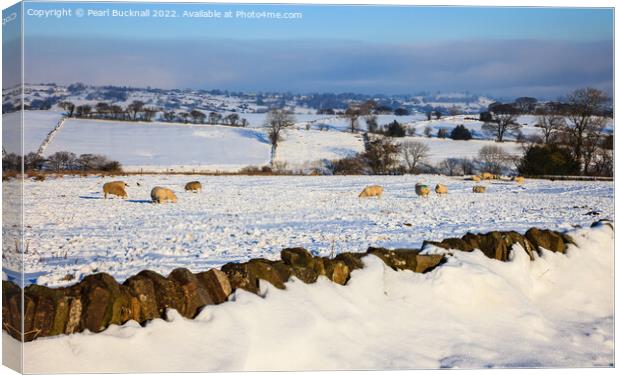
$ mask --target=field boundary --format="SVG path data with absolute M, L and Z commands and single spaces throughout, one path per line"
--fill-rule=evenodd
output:
M 51 130 L 41 144 L 37 151 L 37 155 L 42 157 L 46 149 L 52 141 L 58 132 L 59 131 L 60 131 L 64 124 L 67 119 L 67 117 L 63 116 L 57 123 L 55 127 Z
M 52 288 L 33 284 L 23 288 L 11 281 L 3 281 L 2 295 L 3 305 L 3 330 L 18 340 L 31 341 L 41 337 L 75 333 L 84 331 L 101 332 L 111 325 L 120 325 L 132 320 L 141 324 L 154 319 L 165 318 L 168 309 L 173 308 L 186 318 L 194 319 L 203 307 L 234 301 L 230 297 L 238 288 L 260 296 L 260 282 L 267 282 L 279 289 L 286 289 L 286 284 L 293 276 L 305 284 L 314 284 L 321 275 L 335 283 L 346 286 L 353 270 L 365 268 L 363 258 L 371 254 L 380 258 L 386 266 L 398 271 L 425 273 L 442 266 L 455 251 L 471 252 L 477 249 L 489 258 L 504 262 L 510 262 L 512 251 L 524 251 L 532 262 L 542 255 L 542 249 L 565 255 L 568 245 L 577 246 L 569 233 L 542 229 L 533 227 L 523 234 L 513 231 L 497 231 L 476 234 L 468 233 L 460 238 L 447 238 L 441 241 L 424 241 L 420 249 L 391 249 L 370 247 L 364 252 L 343 252 L 333 257 L 323 257 L 314 255 L 304 248 L 286 248 L 281 251 L 279 260 L 255 258 L 243 263 L 233 262 L 202 272 L 194 273 L 184 268 L 176 268 L 167 277 L 146 269 L 119 283 L 110 274 L 98 273 L 89 275 L 69 287 Z M 591 228 L 609 227 L 613 231 L 613 221 L 602 220 L 592 223 Z M 21 310 L 21 300 L 25 306 Z

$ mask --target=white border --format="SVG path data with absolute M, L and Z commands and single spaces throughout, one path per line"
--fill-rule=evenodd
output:
M 264 4 L 319 4 L 332 5 L 336 4 L 349 5 L 408 5 L 463 6 L 514 7 L 572 7 L 595 8 L 614 8 L 615 14 L 615 0 L 591 0 L 587 1 L 579 0 L 508 0 L 502 1 L 494 0 L 478 0 L 474 1 L 468 0 L 424 0 L 420 1 L 404 0 L 389 0 L 385 1 L 371 0 L 301 0 L 292 1 L 282 0 L 278 1 L 250 0 L 236 1 L 232 0 L 204 1 L 153 0 L 147 1 L 125 0 L 107 0 L 102 2 L 109 2 L 142 3 L 146 2 L 169 3 L 231 3 Z M 529 374 L 588 374 L 592 372 L 609 374 L 617 372 L 614 368 L 596 369 L 564 369 L 532 369 L 466 370 L 449 370 L 453 372 L 458 371 L 458 374 L 497 374 L 506 375 Z M 399 370 L 397 371 L 374 371 L 369 374 L 379 375 L 402 374 L 438 374 L 438 370 Z M 363 374 L 367 371 L 331 371 L 317 372 L 311 371 L 302 374 L 335 375 Z M 614 26 L 614 72 L 618 60 L 616 44 L 618 39 L 617 30 Z M 78 0 L 55 1 L 51 0 L 24 0 L 28 2 L 85 2 Z M 614 78 L 614 118 L 618 105 L 618 100 Z M 2 9 L 6 8 L 19 2 L 15 0 L 2 1 Z M 5 367 L 0 367 L 0 375 L 17 373 Z M 614 146 L 617 151 L 620 143 L 616 137 Z M 615 212 L 619 211 L 620 204 L 616 200 L 615 207 Z M 271 374 L 268 372 L 251 372 L 256 375 Z M 293 372 L 279 372 L 279 374 L 301 374 Z M 242 375 L 247 373 L 229 372 L 228 374 Z M 619 337 L 616 324 L 615 329 L 615 338 Z M 614 156 L 614 166 L 616 166 L 617 152 Z M 614 187 L 614 198 L 617 193 L 617 186 Z M 618 268 L 618 258 L 615 262 L 616 271 Z M 0 62 L 2 57 L 2 52 L 0 47 Z M 2 82 L 1 69 L 0 71 L 0 83 Z M 617 356 L 615 352 L 615 362 L 617 365 Z M 184 374 L 182 373 L 169 373 L 173 374 Z

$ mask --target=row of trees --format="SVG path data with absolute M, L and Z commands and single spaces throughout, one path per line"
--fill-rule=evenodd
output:
M 613 134 L 606 131 L 608 111 L 606 104 L 609 100 L 605 94 L 596 89 L 588 88 L 575 91 L 569 95 L 566 103 L 551 103 L 537 110 L 537 125 L 541 130 L 542 135 L 530 138 L 526 153 L 526 157 L 532 157 L 538 153 L 539 156 L 544 154 L 557 159 L 560 154 L 566 156 L 562 159 L 567 159 L 567 165 L 572 165 L 574 174 L 611 176 L 613 172 Z M 522 170 L 531 170 L 524 166 Z
M 349 126 L 349 130 L 353 133 L 359 131 L 359 121 L 363 119 L 367 125 L 368 131 L 372 133 L 381 133 L 384 129 L 380 129 L 376 119 L 378 115 L 391 113 L 391 111 L 386 110 L 386 107 L 378 105 L 374 100 L 369 100 L 359 103 L 355 102 L 349 103 L 348 107 L 341 115 L 347 119 Z M 396 116 L 406 116 L 410 115 L 410 111 L 404 108 L 398 108 L 393 111 Z M 430 120 L 433 115 L 438 119 L 442 117 L 440 111 L 427 111 L 427 118 Z
M 520 174 L 529 175 L 578 175 L 581 170 L 581 166 L 574 158 L 570 150 L 555 144 L 530 146 L 526 148 L 522 156 L 514 155 L 507 152 L 501 147 L 496 145 L 488 145 L 481 148 L 476 158 L 448 158 L 435 165 L 429 164 L 430 147 L 420 141 L 408 141 L 398 144 L 393 139 L 386 137 L 379 137 L 368 143 L 365 151 L 354 156 L 338 160 L 332 161 L 329 169 L 332 174 L 372 174 L 439 173 L 449 175 L 470 175 L 483 172 L 489 172 L 495 174 L 506 174 L 516 168 Z M 591 174 L 603 176 L 613 176 L 613 154 L 609 152 L 602 155 L 595 164 L 596 168 L 591 170 Z M 610 140 L 607 146 L 611 151 L 613 146 Z
M 540 174 L 541 169 L 534 166 L 548 165 L 549 160 L 545 160 L 545 157 L 562 159 L 557 168 L 549 167 L 542 168 L 545 172 L 562 171 L 583 175 L 611 175 L 613 167 L 613 135 L 605 131 L 610 112 L 606 105 L 609 100 L 602 91 L 592 88 L 577 89 L 569 95 L 564 103 L 552 102 L 538 105 L 534 100 L 523 99 L 510 104 L 494 103 L 489 106 L 489 111 L 480 114 L 480 119 L 484 121 L 483 130 L 493 135 L 498 142 L 503 142 L 506 136 L 515 135 L 526 144 L 525 157 L 534 159 L 520 165 L 521 173 Z M 516 121 L 521 113 L 534 113 L 537 119 L 536 126 L 541 130 L 541 134 L 527 138 L 519 136 L 521 125 Z
M 393 139 L 386 137 L 376 137 L 366 144 L 365 151 L 354 156 L 332 161 L 329 168 L 330 172 L 334 174 L 373 174 L 440 173 L 448 175 L 469 175 L 482 172 L 488 172 L 496 174 L 504 173 L 518 163 L 519 158 L 509 154 L 500 147 L 491 145 L 482 147 L 476 158 L 448 158 L 435 165 L 429 164 L 430 150 L 428 145 L 418 141 L 408 141 L 397 144 Z
M 56 172 L 65 171 L 93 171 L 116 172 L 123 171 L 120 162 L 109 159 L 103 155 L 93 154 L 82 154 L 78 156 L 71 152 L 63 151 L 59 151 L 46 158 L 33 152 L 26 154 L 22 160 L 21 155 L 10 153 L 3 155 L 2 164 L 4 171 L 21 172 L 23 161 L 24 172 L 33 171 L 48 170 Z
M 246 127 L 248 123 L 247 119 L 242 118 L 236 113 L 231 113 L 227 115 L 212 111 L 207 114 L 199 110 L 195 109 L 188 112 L 164 111 L 158 108 L 148 106 L 142 101 L 136 100 L 124 107 L 117 105 L 111 105 L 105 102 L 100 102 L 93 106 L 88 104 L 76 105 L 69 101 L 63 101 L 58 105 L 65 110 L 68 117 L 96 119 L 103 119 L 125 121 L 138 121 L 149 122 L 154 120 L 157 114 L 161 112 L 161 117 L 158 119 L 165 122 L 179 122 L 184 123 L 222 125 Z

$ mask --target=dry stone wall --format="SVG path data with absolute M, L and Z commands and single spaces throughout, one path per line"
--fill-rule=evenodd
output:
M 3 330 L 19 340 L 29 341 L 42 337 L 74 333 L 83 331 L 100 332 L 112 324 L 122 324 L 132 319 L 142 324 L 150 320 L 165 317 L 166 309 L 173 308 L 186 318 L 194 318 L 203 306 L 225 303 L 232 292 L 240 288 L 258 294 L 260 282 L 268 282 L 280 289 L 286 289 L 286 282 L 293 276 L 306 283 L 314 283 L 321 275 L 340 285 L 346 285 L 353 270 L 364 268 L 363 258 L 371 254 L 377 256 L 388 266 L 395 270 L 406 270 L 422 273 L 431 271 L 442 264 L 450 254 L 426 254 L 421 251 L 431 246 L 452 250 L 469 252 L 479 248 L 487 257 L 507 262 L 514 244 L 520 244 L 533 261 L 540 248 L 561 253 L 573 242 L 567 234 L 554 231 L 532 228 L 523 235 L 513 231 L 495 231 L 483 234 L 469 233 L 460 238 L 449 238 L 439 242 L 428 241 L 423 244 L 422 249 L 389 249 L 372 247 L 363 253 L 340 253 L 334 259 L 314 256 L 304 248 L 289 248 L 282 250 L 280 260 L 254 259 L 244 263 L 229 263 L 218 269 L 211 269 L 205 272 L 193 273 L 186 269 L 175 269 L 166 277 L 152 271 L 145 270 L 119 284 L 112 276 L 104 273 L 89 275 L 74 285 L 62 288 L 52 288 L 36 285 L 29 285 L 23 290 L 11 281 L 3 281 L 2 296 Z M 598 222 L 592 225 L 608 225 L 613 227 L 610 222 Z M 21 301 L 23 293 L 23 315 Z

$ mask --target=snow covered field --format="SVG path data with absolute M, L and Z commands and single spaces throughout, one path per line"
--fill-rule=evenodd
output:
M 45 151 L 45 157 L 59 151 L 70 151 L 79 154 L 88 153 L 101 154 L 121 162 L 126 170 L 139 170 L 144 168 L 150 171 L 171 170 L 237 170 L 248 165 L 266 165 L 269 161 L 270 145 L 265 133 L 254 129 L 250 129 L 221 126 L 157 123 L 140 123 L 87 120 L 68 120 Z
M 240 128 L 225 126 L 159 123 L 136 123 L 73 119 L 66 122 L 45 151 L 45 157 L 59 151 L 70 151 L 77 154 L 88 153 L 102 154 L 121 162 L 125 170 L 154 172 L 171 171 L 201 172 L 236 171 L 247 166 L 263 166 L 270 162 L 270 145 L 265 130 L 256 128 Z M 286 130 L 278 147 L 277 160 L 285 163 L 290 170 L 304 169 L 320 161 L 344 158 L 363 151 L 362 134 L 346 132 L 343 123 L 340 130 L 320 131 L 314 125 L 309 131 L 303 126 Z M 398 142 L 419 141 L 430 146 L 428 162 L 436 164 L 447 158 L 474 157 L 484 145 L 498 145 L 511 154 L 517 155 L 522 153 L 521 145 L 513 142 L 497 143 L 487 140 L 455 141 L 447 139 L 420 137 L 395 138 Z
M 56 125 L 62 116 L 62 112 L 46 111 L 25 111 L 23 120 L 24 122 L 23 136 L 25 153 L 36 152 L 41 144 L 49 133 Z M 19 148 L 21 136 L 21 112 L 14 112 L 2 115 L 2 125 L 3 146 L 7 153 L 22 153 Z
M 84 177 L 49 178 L 41 183 L 29 180 L 25 182 L 26 266 L 28 281 L 50 286 L 65 285 L 93 272 L 108 272 L 121 281 L 145 268 L 167 274 L 178 266 L 197 271 L 255 257 L 278 258 L 281 248 L 299 246 L 325 256 L 344 251 L 365 251 L 368 246 L 403 247 L 419 247 L 423 240 L 435 240 L 462 235 L 469 231 L 480 232 L 511 229 L 523 232 L 532 226 L 561 230 L 570 229 L 577 225 L 589 225 L 594 219 L 613 218 L 613 182 L 592 182 L 528 180 L 523 187 L 509 181 L 487 182 L 487 194 L 472 194 L 473 182 L 442 176 L 278 176 L 268 177 L 229 176 L 138 175 L 119 177 L 128 183 L 128 199 L 103 199 L 101 184 L 116 178 Z M 178 193 L 178 204 L 155 205 L 150 203 L 150 190 L 156 185 L 169 187 Z M 446 184 L 451 192 L 446 196 L 416 197 L 413 186 L 418 182 Z M 386 188 L 382 199 L 358 199 L 357 194 L 368 184 L 381 184 Z M 203 192 L 198 194 L 183 192 L 184 183 L 196 179 L 203 183 Z M 73 275 L 73 281 L 62 281 L 66 275 Z M 5 271 L 10 273 L 11 264 L 4 263 Z M 587 215 L 593 211 L 599 212 L 597 216 Z
M 244 114 L 250 122 L 250 128 L 223 126 L 152 122 L 128 122 L 73 119 L 66 121 L 45 150 L 44 157 L 59 151 L 70 151 L 76 154 L 92 153 L 104 155 L 120 162 L 126 171 L 167 172 L 234 172 L 249 166 L 263 166 L 268 164 L 270 159 L 270 144 L 264 127 L 265 114 Z M 310 114 L 297 114 L 295 126 L 283 132 L 276 159 L 286 164 L 287 169 L 307 171 L 325 161 L 343 158 L 363 151 L 362 133 L 349 133 L 347 120 L 341 117 Z M 415 130 L 415 136 L 394 138 L 397 142 L 418 141 L 429 146 L 430 150 L 427 162 L 436 165 L 447 158 L 474 158 L 483 146 L 492 145 L 499 146 L 512 155 L 521 155 L 523 150 L 520 144 L 513 142 L 496 143 L 481 129 L 482 122 L 470 119 L 471 115 L 447 116 L 440 119 L 427 121 L 419 114 L 408 116 L 379 115 L 377 120 L 380 126 L 395 120 Z M 37 150 L 47 135 L 61 117 L 61 113 L 56 111 L 26 111 L 24 142 L 26 152 Z M 19 123 L 15 113 L 4 115 L 6 126 L 3 130 L 6 152 L 16 152 L 20 134 L 17 126 L 10 125 Z M 436 138 L 437 131 L 442 128 L 450 130 L 462 123 L 471 130 L 475 140 L 457 141 Z M 523 124 L 522 131 L 525 135 L 539 134 L 540 130 L 534 126 L 537 119 L 533 116 L 521 116 L 518 121 Z M 432 129 L 432 137 L 423 136 L 426 126 Z M 367 126 L 361 118 L 359 128 L 363 131 Z
M 169 311 L 167 321 L 157 319 L 142 327 L 133 321 L 121 326 L 112 326 L 102 333 L 86 333 L 40 339 L 25 344 L 26 372 L 99 372 L 279 370 L 456 368 L 533 367 L 585 367 L 614 365 L 613 300 L 613 231 L 605 226 L 591 229 L 579 229 L 570 233 L 579 247 L 569 246 L 566 255 L 546 251 L 533 262 L 518 247 L 513 253 L 513 259 L 506 263 L 486 258 L 481 252 L 465 253 L 457 252 L 442 266 L 429 273 L 395 272 L 372 255 L 365 258 L 366 268 L 354 271 L 348 284 L 342 287 L 323 278 L 309 285 L 293 280 L 283 291 L 261 282 L 263 298 L 238 289 L 231 297 L 232 302 L 205 307 L 195 320 L 186 320 L 173 310 Z M 579 195 L 595 192 L 601 187 L 565 186 L 560 189 L 574 200 Z M 543 200 L 552 200 L 540 192 L 551 187 L 535 188 Z M 525 214 L 511 205 L 512 214 Z

